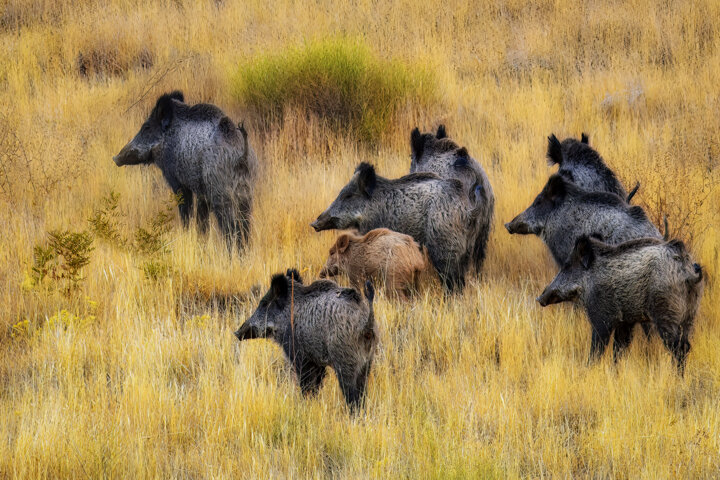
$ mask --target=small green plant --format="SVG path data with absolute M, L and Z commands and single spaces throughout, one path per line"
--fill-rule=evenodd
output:
M 35 286 L 39 285 L 48 279 L 52 281 L 67 294 L 77 290 L 79 284 L 83 279 L 81 270 L 90 263 L 90 253 L 94 250 L 92 235 L 88 232 L 73 232 L 66 230 L 56 230 L 48 233 L 48 245 L 35 245 L 34 250 L 34 263 L 31 277 Z
M 145 276 L 149 280 L 156 281 L 169 275 L 173 270 L 166 259 L 161 258 L 159 259 L 151 259 L 143 263 L 141 267 Z
M 96 237 L 107 241 L 116 246 L 123 247 L 127 244 L 127 240 L 121 235 L 118 226 L 118 221 L 122 214 L 119 209 L 119 194 L 111 190 L 108 195 L 102 198 L 100 208 L 96 209 L 88 220 L 90 224 L 90 230 Z
M 173 217 L 173 211 L 183 200 L 182 195 L 175 195 L 171 201 L 166 202 L 164 209 L 160 210 L 156 214 L 145 227 L 139 227 L 135 233 L 134 246 L 137 252 L 150 258 L 141 264 L 141 268 L 148 280 L 156 281 L 161 278 L 168 276 L 172 272 L 172 268 L 169 262 L 168 256 L 170 251 L 167 235 L 170 230 Z
M 32 268 L 32 273 L 31 278 L 34 285 L 41 284 L 49 274 L 54 271 L 55 266 L 53 262 L 57 257 L 56 253 L 50 246 L 36 245 L 34 248 L 34 264 Z
M 408 102 L 420 106 L 426 106 L 436 100 L 437 80 L 432 71 L 423 65 L 409 65 L 398 60 L 382 60 L 363 42 L 345 38 L 339 38 L 312 42 L 274 54 L 260 54 L 241 63 L 232 79 L 233 93 L 237 100 L 262 119 L 281 119 L 286 108 L 293 107 L 312 113 L 338 130 L 344 130 L 366 143 L 376 143 L 387 130 L 400 108 Z
M 166 238 L 167 233 L 169 233 L 173 216 L 173 210 L 182 200 L 181 196 L 175 196 L 172 201 L 166 203 L 165 208 L 157 213 L 145 227 L 139 227 L 135 234 L 135 240 L 134 244 L 137 251 L 142 254 L 152 255 L 169 253 L 168 244 Z

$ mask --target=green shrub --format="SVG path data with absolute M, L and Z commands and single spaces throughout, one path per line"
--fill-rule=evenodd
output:
M 233 94 L 238 101 L 266 124 L 282 119 L 283 114 L 288 107 L 314 114 L 337 130 L 345 131 L 364 142 L 373 143 L 387 131 L 401 107 L 408 104 L 420 107 L 436 102 L 437 80 L 432 71 L 424 66 L 406 64 L 399 60 L 385 60 L 378 57 L 364 43 L 344 38 L 312 42 L 276 53 L 258 55 L 242 62 L 232 80 Z
M 83 279 L 81 270 L 90 263 L 90 254 L 94 250 L 92 235 L 88 232 L 76 232 L 56 230 L 48 233 L 48 246 L 37 244 L 34 248 L 34 264 L 31 268 L 33 285 L 40 285 L 47 279 L 52 280 L 58 287 L 62 284 L 61 288 L 66 294 L 70 294 L 77 289 L 79 284 Z
M 90 230 L 96 237 L 107 241 L 112 244 L 122 247 L 126 245 L 126 241 L 119 232 L 119 225 L 118 221 L 122 214 L 119 209 L 119 200 L 120 196 L 118 193 L 111 190 L 108 195 L 102 198 L 101 203 L 101 207 L 97 208 L 88 219 L 90 226 Z

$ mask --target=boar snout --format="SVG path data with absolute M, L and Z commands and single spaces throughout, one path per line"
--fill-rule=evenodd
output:
M 319 273 L 319 277 L 322 278 L 334 277 L 338 275 L 339 273 L 339 268 L 335 265 L 329 266 L 327 265 L 323 267 Z
M 507 229 L 510 234 L 529 234 L 531 233 L 528 225 L 517 217 L 512 220 L 512 221 L 505 224 L 505 228 Z
M 536 300 L 543 307 L 554 304 L 568 301 L 572 301 L 577 298 L 580 292 L 579 288 L 576 287 L 569 290 L 554 288 L 550 288 L 553 286 L 548 286 Z
M 250 339 L 258 338 L 257 332 L 255 328 L 246 321 L 234 334 L 239 341 Z
M 335 219 L 325 212 L 324 212 L 313 222 L 310 225 L 318 232 L 325 230 L 335 229 L 337 228 Z
M 147 163 L 150 158 L 150 151 L 144 152 L 134 146 L 131 143 L 125 146 L 117 155 L 113 157 L 113 160 L 117 166 L 135 165 L 138 164 Z
M 543 308 L 549 305 L 561 302 L 561 300 L 556 290 L 552 290 L 546 288 L 540 296 L 536 299 Z

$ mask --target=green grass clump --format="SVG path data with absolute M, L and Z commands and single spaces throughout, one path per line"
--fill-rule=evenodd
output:
M 282 119 L 285 111 L 291 108 L 313 114 L 337 130 L 346 132 L 364 142 L 373 144 L 386 133 L 402 107 L 427 107 L 437 99 L 437 80 L 433 72 L 425 66 L 408 64 L 396 59 L 388 60 L 380 58 L 364 43 L 344 38 L 312 42 L 271 54 L 259 54 L 242 62 L 232 79 L 233 93 L 236 99 L 266 124 Z

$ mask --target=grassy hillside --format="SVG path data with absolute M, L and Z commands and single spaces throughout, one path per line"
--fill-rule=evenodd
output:
M 560 0 L 419 3 L 358 1 L 352 6 L 329 1 L 56 1 L 4 0 L 0 12 L 0 210 L 0 478 L 58 478 L 477 477 L 712 478 L 720 471 L 720 315 L 716 307 L 720 266 L 720 6 L 717 2 Z M 440 123 L 485 166 L 496 194 L 496 216 L 483 281 L 472 281 L 462 296 L 445 297 L 434 287 L 408 305 L 379 297 L 375 305 L 382 338 L 363 413 L 349 415 L 333 374 L 315 399 L 303 399 L 279 348 L 267 341 L 237 342 L 231 334 L 256 307 L 249 289 L 292 265 L 313 279 L 323 264 L 334 233 L 315 234 L 308 224 L 332 201 L 360 161 L 371 161 L 383 176 L 397 177 L 408 171 L 410 128 L 432 129 Z M 667 213 L 673 236 L 686 240 L 708 277 L 684 379 L 678 377 L 660 341 L 637 335 L 627 357 L 615 366 L 609 355 L 588 368 L 590 328 L 582 312 L 566 305 L 541 309 L 534 300 L 556 271 L 540 239 L 510 236 L 501 225 L 530 204 L 552 171 L 545 163 L 546 136 L 579 136 L 583 130 L 626 185 L 643 184 L 635 198 L 658 224 Z M 111 159 L 136 132 L 161 92 L 182 89 L 188 102 L 214 102 L 237 121 L 244 120 L 263 167 L 251 244 L 244 256 L 229 259 L 216 231 L 206 240 L 182 228 L 168 188 L 156 167 L 116 167 Z M 264 85 L 261 60 L 280 68 L 306 46 L 328 41 L 350 44 L 349 65 L 369 59 L 368 75 L 355 76 L 396 103 L 365 124 L 327 122 L 302 90 L 284 98 L 269 85 L 253 99 L 272 94 L 281 112 L 268 121 L 262 107 L 247 101 L 247 86 Z M 57 245 L 78 267 L 75 278 L 66 258 L 52 258 L 51 232 Z M 63 231 L 87 233 L 93 244 L 83 250 L 81 237 L 57 236 Z

